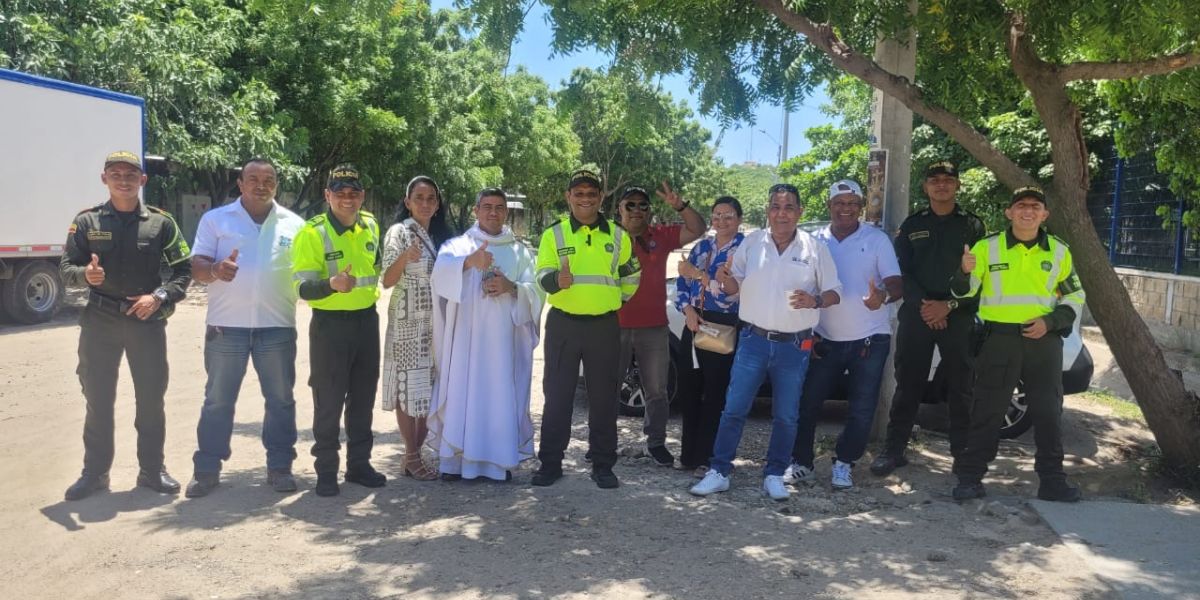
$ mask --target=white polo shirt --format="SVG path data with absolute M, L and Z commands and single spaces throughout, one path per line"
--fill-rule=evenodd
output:
M 809 234 L 798 229 L 795 237 L 780 255 L 770 236 L 769 230 L 765 229 L 748 234 L 735 252 L 731 269 L 734 277 L 740 284 L 739 318 L 767 330 L 790 333 L 812 328 L 818 323 L 819 313 L 817 309 L 792 309 L 788 299 L 791 292 L 801 290 L 813 295 L 832 290 L 841 294 L 836 265 L 827 247 Z
M 892 242 L 882 230 L 865 223 L 860 223 L 858 229 L 839 242 L 828 225 L 814 236 L 827 246 L 837 267 L 838 275 L 842 285 L 842 300 L 836 305 L 822 309 L 816 331 L 821 337 L 836 341 L 850 341 L 862 339 L 877 334 L 891 334 L 889 308 L 885 306 L 873 311 L 864 306 L 862 299 L 868 295 L 868 286 L 872 279 L 876 287 L 882 288 L 884 278 L 897 276 L 901 274 Z
M 238 249 L 238 273 L 232 282 L 217 280 L 208 285 L 208 307 L 206 321 L 207 325 L 246 328 L 295 327 L 295 308 L 297 296 L 291 282 L 291 254 L 292 242 L 305 223 L 301 217 L 274 202 L 270 213 L 261 225 L 255 223 L 239 200 L 210 210 L 201 217 L 193 247 L 193 256 L 207 256 L 219 261 L 228 257 L 234 249 Z

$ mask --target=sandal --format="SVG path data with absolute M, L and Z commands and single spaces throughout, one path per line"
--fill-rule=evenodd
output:
M 424 462 L 419 453 L 414 454 L 405 454 L 402 470 L 404 475 L 419 481 L 429 481 L 437 479 L 438 475 L 437 471 L 431 468 Z M 413 469 L 410 465 L 415 461 L 417 466 Z

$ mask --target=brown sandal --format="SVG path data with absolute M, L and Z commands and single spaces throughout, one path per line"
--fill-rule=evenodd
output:
M 406 453 L 404 459 L 402 470 L 404 475 L 419 481 L 428 481 L 438 479 L 438 473 L 427 465 L 420 456 L 420 453 L 410 454 Z M 417 465 L 415 468 L 409 467 L 414 461 Z

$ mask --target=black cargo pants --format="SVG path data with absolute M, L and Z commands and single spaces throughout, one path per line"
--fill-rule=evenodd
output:
M 347 470 L 368 466 L 373 445 L 372 421 L 380 367 L 379 317 L 374 306 L 362 310 L 350 311 L 314 310 L 309 330 L 310 376 L 309 381 L 314 401 L 313 433 L 314 443 L 312 450 L 315 471 L 319 474 L 336 474 L 339 468 L 340 430 L 344 412 L 347 443 Z

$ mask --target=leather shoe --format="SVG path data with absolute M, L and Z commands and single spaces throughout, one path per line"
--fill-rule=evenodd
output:
M 65 491 L 65 500 L 74 501 L 82 499 L 98 491 L 107 491 L 109 488 L 109 476 L 107 472 L 102 474 L 96 475 L 84 474 Z
M 908 461 L 902 454 L 896 455 L 885 453 L 875 458 L 869 468 L 873 475 L 882 477 L 890 474 L 897 468 L 907 465 Z
M 316 486 L 314 490 L 317 496 L 327 497 L 339 495 L 340 491 L 336 473 L 318 473 Z
M 952 496 L 955 501 L 959 502 L 986 497 L 986 490 L 982 483 L 977 481 L 960 481 L 952 491 Z
M 376 488 L 383 487 L 386 483 L 387 478 L 368 464 L 351 469 L 347 469 L 344 479 L 348 482 L 356 483 L 369 488 Z
M 146 487 L 160 493 L 167 494 L 174 494 L 179 492 L 181 487 L 179 483 L 168 474 L 165 468 L 160 468 L 157 472 L 143 469 L 139 471 L 137 478 L 136 485 L 142 487 Z
M 213 473 L 195 473 L 188 485 L 185 492 L 185 496 L 189 498 L 197 498 L 206 496 L 219 485 L 219 474 Z
M 595 482 L 598 487 L 602 489 L 613 489 L 619 487 L 619 481 L 611 469 L 601 468 L 594 469 L 591 475 L 591 479 Z
M 1072 503 L 1080 501 L 1082 497 L 1081 489 L 1072 485 L 1064 479 L 1053 479 L 1040 482 L 1037 494 L 1038 499 L 1047 501 Z
M 268 470 L 268 482 L 274 491 L 282 493 L 293 492 L 297 490 L 297 485 L 295 479 L 290 470 Z
M 440 479 L 445 482 L 452 482 L 461 481 L 463 478 L 461 474 L 449 473 L 444 472 L 440 474 Z
M 540 487 L 544 487 L 552 485 L 558 480 L 564 476 L 561 467 L 555 468 L 543 466 L 531 476 L 531 485 Z

